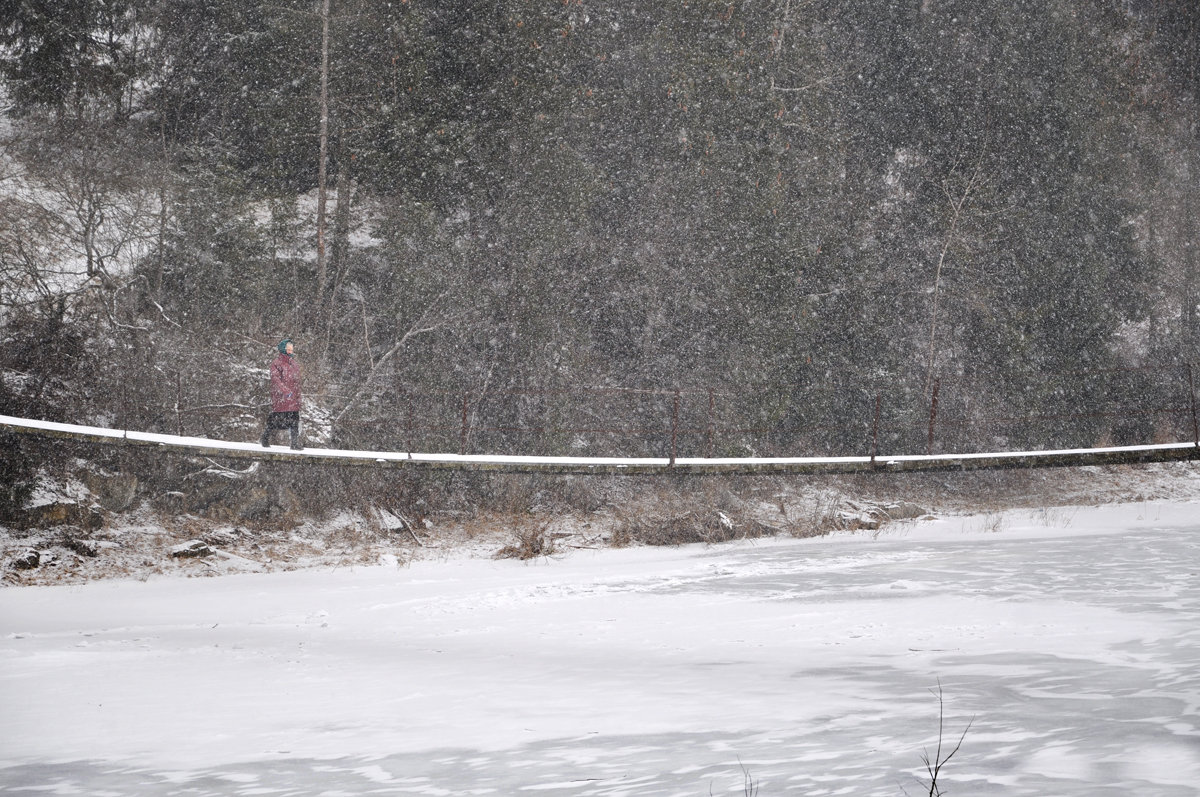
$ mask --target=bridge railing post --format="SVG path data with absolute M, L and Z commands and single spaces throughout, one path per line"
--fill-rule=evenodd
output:
M 708 458 L 712 458 L 714 451 L 714 419 L 715 397 L 713 389 L 708 388 L 708 406 L 706 430 L 706 436 L 705 453 Z
M 881 408 L 882 398 L 881 393 L 877 393 L 875 403 L 871 452 L 870 460 L 872 468 L 875 467 L 878 450 L 878 438 L 880 422 Z
M 672 423 L 671 430 L 670 453 L 669 465 L 674 466 L 676 461 L 678 428 L 680 403 L 680 390 L 676 387 L 673 397 Z
M 405 391 L 406 407 L 406 434 L 407 450 L 410 454 L 415 448 L 413 439 L 414 425 L 414 399 L 412 391 Z
M 1188 362 L 1186 369 L 1188 377 L 1189 394 L 1193 431 L 1193 441 L 1196 446 L 1200 448 L 1200 416 L 1198 416 L 1196 392 L 1195 386 L 1194 371 L 1192 364 Z
M 461 431 L 460 440 L 460 454 L 465 455 L 467 451 L 469 428 L 469 394 L 464 391 L 462 399 Z
M 935 424 L 937 415 L 940 384 L 940 378 L 935 378 L 933 382 L 932 389 L 929 421 L 927 451 L 928 456 L 933 454 L 935 436 Z
M 183 396 L 182 379 L 181 372 L 177 370 L 175 374 L 176 388 L 176 396 L 175 411 L 178 435 L 183 437 L 184 431 L 182 412 Z

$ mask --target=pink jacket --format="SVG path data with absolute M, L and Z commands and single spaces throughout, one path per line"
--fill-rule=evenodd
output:
M 273 412 L 292 412 L 300 410 L 301 388 L 301 373 L 299 364 L 295 361 L 294 357 L 281 352 L 270 365 L 270 395 Z

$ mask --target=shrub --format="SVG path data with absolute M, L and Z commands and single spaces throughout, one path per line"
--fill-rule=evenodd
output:
M 529 519 L 520 523 L 513 531 L 515 539 L 513 543 L 502 548 L 495 554 L 495 558 L 513 558 L 525 561 L 543 556 L 552 555 L 555 551 L 555 538 L 549 531 L 550 521 Z

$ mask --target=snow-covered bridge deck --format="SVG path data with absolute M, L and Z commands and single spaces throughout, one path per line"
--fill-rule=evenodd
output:
M 831 457 L 717 458 L 653 458 L 575 457 L 363 451 L 316 448 L 296 450 L 275 446 L 268 449 L 258 444 L 58 423 L 0 415 L 0 430 L 98 444 L 146 447 L 194 455 L 291 462 L 306 464 L 402 468 L 576 474 L 836 474 L 868 472 L 958 471 L 970 470 L 1125 464 L 1200 460 L 1200 447 L 1194 442 L 1081 449 L 957 454 Z

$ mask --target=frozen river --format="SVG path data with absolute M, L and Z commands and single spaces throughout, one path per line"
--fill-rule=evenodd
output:
M 639 795 L 744 794 L 747 772 L 761 795 L 901 795 L 922 793 L 922 753 L 937 747 L 940 685 L 949 746 L 972 724 L 940 783 L 949 795 L 1200 795 L 1200 504 L 1146 504 L 945 519 L 892 527 L 882 534 L 651 550 L 585 551 L 536 563 L 466 560 L 359 569 L 0 590 L 0 792 L 55 794 L 236 795 L 484 794 Z

